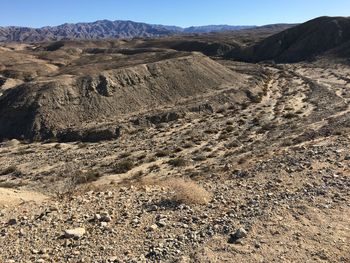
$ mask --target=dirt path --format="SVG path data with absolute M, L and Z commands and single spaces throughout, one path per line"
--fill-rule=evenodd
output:
M 0 207 L 5 206 L 15 206 L 22 203 L 27 202 L 31 202 L 40 203 L 48 199 L 49 197 L 44 195 L 37 192 L 21 190 L 10 189 L 6 188 L 0 188 Z

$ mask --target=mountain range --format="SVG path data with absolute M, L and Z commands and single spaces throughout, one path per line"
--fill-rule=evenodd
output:
M 4 27 L 0 27 L 0 42 L 27 42 L 50 41 L 69 39 L 97 39 L 120 38 L 149 37 L 158 37 L 176 34 L 183 34 L 204 33 L 228 31 L 252 28 L 256 26 L 237 26 L 223 25 L 193 26 L 185 28 L 174 26 L 157 25 L 128 21 L 124 21 L 118 20 L 114 21 L 106 20 L 101 20 L 89 23 L 77 23 L 75 24 L 67 23 L 57 26 L 48 26 L 40 28 L 20 27 L 14 26 Z

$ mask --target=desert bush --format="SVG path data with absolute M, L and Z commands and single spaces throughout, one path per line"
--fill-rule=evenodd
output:
M 178 153 L 182 151 L 183 149 L 180 147 L 175 147 L 173 151 L 174 153 Z
M 160 170 L 160 166 L 156 164 L 149 166 L 148 168 L 150 172 Z
M 187 180 L 180 178 L 174 178 L 166 181 L 164 185 L 168 187 L 172 194 L 171 199 L 175 202 L 185 204 L 206 204 L 210 202 L 212 195 L 205 189 L 192 180 Z
M 184 158 L 180 157 L 176 158 L 175 158 L 168 161 L 169 164 L 175 167 L 179 167 L 186 166 L 187 162 Z
M 114 166 L 113 171 L 114 172 L 118 174 L 125 173 L 132 169 L 134 165 L 133 161 L 131 160 L 124 160 L 118 163 Z
M 264 94 L 254 94 L 250 91 L 246 91 L 246 93 L 247 97 L 252 101 L 250 102 L 256 103 L 260 103 L 262 100 L 262 95 Z
M 234 131 L 234 127 L 232 126 L 227 126 L 225 130 L 226 130 L 227 133 L 233 132 Z
M 224 107 L 219 107 L 216 111 L 216 113 L 221 114 L 222 114 L 226 112 L 226 108 Z
M 201 161 L 205 161 L 206 160 L 206 156 L 201 154 L 199 154 L 197 155 L 192 157 L 192 160 L 199 162 Z
M 126 158 L 130 156 L 132 154 L 128 152 L 124 152 L 122 153 L 121 153 L 119 157 L 122 158 Z
M 149 163 L 157 161 L 155 160 L 157 159 L 153 156 L 152 156 L 148 158 L 147 158 L 146 162 Z
M 209 129 L 204 130 L 204 133 L 209 134 L 216 134 L 218 131 L 217 130 L 213 128 L 209 128 Z
M 284 118 L 289 119 L 295 118 L 299 116 L 298 115 L 294 113 L 287 113 L 283 115 Z
M 249 156 L 247 155 L 245 155 L 241 157 L 237 160 L 237 162 L 240 166 L 241 165 L 245 163 L 249 160 Z
M 83 172 L 79 172 L 74 175 L 73 178 L 74 183 L 78 185 L 81 184 L 83 184 L 91 182 L 96 181 L 102 176 L 98 171 L 90 170 L 91 171 Z
M 94 186 L 90 183 L 98 180 L 102 175 L 101 173 L 95 170 L 84 171 L 78 170 L 74 171 L 72 167 L 68 166 L 63 173 L 63 179 L 50 179 L 50 185 L 47 186 L 53 194 L 55 194 L 58 199 L 71 198 L 72 196 L 79 195 L 92 189 Z
M 262 125 L 260 131 L 261 133 L 265 133 L 264 132 L 272 130 L 276 128 L 276 125 L 272 123 L 266 123 Z
M 186 149 L 194 147 L 193 146 L 193 144 L 189 142 L 185 143 L 181 146 Z
M 240 146 L 240 144 L 237 140 L 233 140 L 230 142 L 226 145 L 225 144 L 226 148 L 235 148 Z
M 141 161 L 142 160 L 143 160 L 148 156 L 145 154 L 141 154 L 141 155 L 137 157 L 137 160 Z
M 13 173 L 17 171 L 17 167 L 15 166 L 10 166 L 6 168 L 0 172 L 0 175 L 7 175 Z
M 15 183 L 15 182 L 6 181 L 2 181 L 1 183 L 0 181 L 0 187 L 3 188 L 18 188 L 22 186 L 25 186 L 26 184 L 26 183 L 22 181 L 20 182 Z
M 229 136 L 228 135 L 226 132 L 222 132 L 219 136 L 218 138 L 221 142 L 221 140 L 225 140 L 228 139 Z
M 160 150 L 156 152 L 155 155 L 155 156 L 159 158 L 168 156 L 170 153 L 168 150 Z
M 16 183 L 10 182 L 0 182 L 0 187 L 3 188 L 16 188 L 18 185 Z
M 144 172 L 142 171 L 137 171 L 137 172 L 132 174 L 132 175 L 121 180 L 120 184 L 124 186 L 129 186 L 141 183 L 143 178 Z

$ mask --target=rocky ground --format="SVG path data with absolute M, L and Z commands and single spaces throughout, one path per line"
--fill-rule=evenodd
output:
M 217 61 L 234 70 L 249 75 L 251 79 L 263 78 L 258 84 L 264 92 L 259 96 L 250 96 L 250 102 L 238 105 L 223 102 L 221 106 L 200 112 L 182 112 L 181 117 L 174 121 L 144 125 L 138 123 L 125 129 L 118 140 L 95 143 L 27 143 L 14 140 L 2 143 L 0 150 L 1 173 L 0 188 L 0 229 L 1 262 L 350 262 L 350 173 L 349 98 L 349 67 L 342 64 L 324 63 L 281 65 L 256 65 L 224 61 Z

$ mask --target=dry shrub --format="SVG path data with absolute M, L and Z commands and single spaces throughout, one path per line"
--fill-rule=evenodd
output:
M 0 170 L 0 175 L 7 175 L 15 172 L 19 170 L 17 168 L 16 166 L 10 166 L 5 169 L 1 171 Z
M 155 155 L 156 157 L 160 158 L 165 157 L 169 155 L 170 155 L 170 151 L 166 150 L 160 150 L 156 152 Z
M 102 176 L 98 171 L 90 170 L 86 172 L 78 172 L 74 175 L 72 179 L 74 184 L 79 185 L 79 184 L 83 184 L 96 181 Z
M 132 169 L 134 166 L 134 164 L 132 160 L 124 160 L 118 163 L 114 166 L 113 171 L 114 173 L 119 174 L 125 173 Z
M 212 195 L 206 190 L 195 182 L 191 180 L 187 180 L 180 178 L 175 178 L 164 181 L 164 185 L 170 189 L 173 194 L 172 198 L 175 202 L 187 204 L 206 204 L 210 202 Z
M 175 167 L 181 167 L 186 166 L 187 162 L 184 158 L 180 157 L 172 159 L 171 159 L 167 162 L 171 165 Z
M 65 198 L 65 197 L 69 198 L 74 195 L 78 195 L 88 191 L 92 187 L 91 183 L 97 181 L 102 175 L 101 173 L 95 170 L 81 171 L 80 169 L 72 172 L 67 170 L 63 172 L 65 173 L 65 177 L 61 180 L 56 181 L 52 180 L 50 186 L 47 186 L 47 191 L 50 192 L 50 189 L 54 195 L 59 199 Z M 68 165 L 66 169 L 70 169 Z

